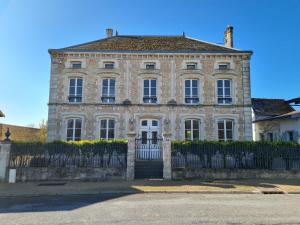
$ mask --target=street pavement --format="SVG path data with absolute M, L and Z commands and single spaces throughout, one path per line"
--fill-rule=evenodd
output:
M 204 224 L 208 225 L 213 224 L 272 224 L 276 225 L 289 224 L 300 224 L 300 195 L 278 194 L 265 195 L 261 194 L 228 194 L 156 193 L 146 193 L 142 194 L 108 194 L 86 195 L 51 196 L 21 197 L 0 197 L 0 224 L 3 225 L 15 224 L 19 225 L 42 224 L 53 225 L 62 224 L 66 225 L 73 224 L 87 225 L 96 224 L 116 224 L 121 225 L 132 224 L 136 225 L 149 224 L 169 225 L 198 224 Z

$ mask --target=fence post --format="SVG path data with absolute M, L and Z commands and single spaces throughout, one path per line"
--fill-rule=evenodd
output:
M 163 142 L 162 146 L 163 154 L 163 178 L 166 179 L 172 179 L 172 174 L 171 157 L 171 138 L 172 134 L 168 133 L 164 133 L 163 136 Z
M 128 138 L 128 144 L 127 161 L 127 167 L 126 176 L 127 180 L 133 180 L 135 175 L 135 143 L 136 133 L 132 132 L 127 134 Z
M 7 171 L 9 163 L 10 156 L 10 152 L 11 146 L 10 142 L 0 142 L 0 182 L 5 182 L 6 178 Z

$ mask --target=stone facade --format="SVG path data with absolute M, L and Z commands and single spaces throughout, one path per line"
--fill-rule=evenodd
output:
M 251 53 L 239 51 L 226 53 L 220 52 L 205 52 L 183 53 L 176 52 L 168 53 L 131 52 L 114 51 L 107 53 L 99 51 L 94 52 L 81 50 L 80 52 L 70 51 L 51 51 L 51 74 L 48 123 L 48 140 L 66 140 L 67 118 L 81 118 L 83 122 L 82 127 L 81 139 L 100 139 L 100 118 L 113 118 L 115 122 L 115 138 L 127 138 L 127 133 L 132 132 L 140 135 L 139 127 L 141 119 L 147 118 L 159 120 L 160 126 L 160 136 L 164 133 L 172 133 L 171 139 L 184 139 L 184 119 L 200 119 L 200 139 L 207 140 L 218 140 L 217 120 L 222 118 L 234 120 L 233 140 L 252 140 L 251 100 L 250 83 L 250 61 Z M 229 105 L 217 105 L 216 79 L 230 79 L 232 83 L 232 94 L 233 102 Z M 184 104 L 184 79 L 197 79 L 199 84 L 199 104 L 195 105 Z M 79 77 L 83 79 L 83 98 L 82 103 L 68 103 L 68 80 L 73 77 Z M 101 104 L 101 81 L 106 78 L 112 78 L 116 80 L 116 99 L 115 104 Z M 157 104 L 143 104 L 143 79 L 157 79 Z M 217 64 L 221 62 L 230 63 L 230 69 L 225 71 L 219 70 Z M 71 61 L 81 61 L 82 68 L 73 70 L 70 66 Z M 154 62 L 156 67 L 153 71 L 146 70 L 144 64 L 148 62 Z M 103 69 L 103 62 L 114 62 L 115 69 Z M 186 70 L 186 63 L 197 63 L 197 70 Z M 133 125 L 130 129 L 130 120 Z

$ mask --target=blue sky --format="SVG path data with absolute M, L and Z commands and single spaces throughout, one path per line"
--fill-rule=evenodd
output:
M 288 98 L 300 97 L 300 72 L 299 68 L 300 60 L 300 0 L 253 0 L 249 1 L 237 0 L 229 0 L 225 1 L 217 0 L 153 0 L 149 1 L 137 0 L 128 1 L 122 0 L 97 1 L 87 0 L 0 0 L 0 109 L 6 114 L 6 118 L 0 118 L 0 123 L 7 123 L 20 125 L 37 124 L 43 119 L 47 119 L 47 107 L 49 87 L 50 59 L 47 49 L 52 48 L 59 48 L 103 38 L 105 28 L 110 27 L 118 30 L 119 34 L 172 35 L 180 35 L 184 31 L 188 36 L 215 43 L 222 43 L 224 29 L 229 24 L 234 26 L 234 44 L 236 48 L 254 51 L 251 64 L 252 97 L 279 98 Z

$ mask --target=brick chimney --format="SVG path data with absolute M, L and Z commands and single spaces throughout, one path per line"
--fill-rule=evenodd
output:
M 113 29 L 109 28 L 107 28 L 106 31 L 106 37 L 108 38 L 113 36 Z
M 225 46 L 229 48 L 233 48 L 233 27 L 229 25 L 228 25 L 224 33 L 224 40 Z

